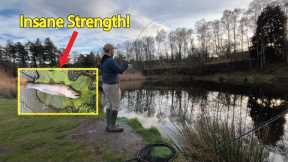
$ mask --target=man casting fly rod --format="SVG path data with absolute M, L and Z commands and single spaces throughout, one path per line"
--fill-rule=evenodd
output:
M 116 121 L 120 104 L 121 97 L 121 93 L 119 85 L 119 79 L 118 74 L 120 74 L 124 72 L 128 67 L 128 62 L 124 61 L 121 61 L 121 63 L 117 63 L 113 58 L 114 54 L 114 49 L 113 45 L 109 44 L 106 44 L 103 48 L 104 54 L 102 58 L 100 68 L 101 68 L 102 82 L 102 87 L 106 98 L 107 97 L 109 101 L 109 108 L 106 109 L 106 116 L 107 122 L 106 131 L 109 132 L 122 132 L 124 128 L 121 128 L 116 125 Z

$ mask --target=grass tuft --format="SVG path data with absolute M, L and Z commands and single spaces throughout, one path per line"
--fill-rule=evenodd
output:
M 238 128 L 242 128 L 237 126 L 229 124 L 224 121 L 220 121 L 207 116 L 201 116 L 196 122 L 194 126 L 189 125 L 184 123 L 180 129 L 180 138 L 183 139 L 183 145 L 180 149 L 187 154 L 189 158 L 193 161 L 218 162 L 245 162 L 249 161 L 258 162 L 263 162 L 267 157 L 267 152 L 263 145 L 259 144 L 259 143 L 256 137 L 252 135 L 244 137 L 239 140 L 235 140 L 236 137 L 238 137 L 240 132 Z
M 124 117 L 118 119 L 119 121 L 120 122 L 128 124 L 133 130 L 143 138 L 145 143 L 147 144 L 162 143 L 167 143 L 167 140 L 162 138 L 160 133 L 157 128 L 153 127 L 149 128 L 144 128 L 137 118 L 128 119 Z
M 142 124 L 135 118 L 128 120 L 128 125 L 132 127 L 136 132 L 137 133 L 141 135 L 146 143 L 148 144 L 157 143 L 163 143 L 164 141 L 161 136 L 160 132 L 155 127 L 147 128 L 148 129 L 143 128 Z

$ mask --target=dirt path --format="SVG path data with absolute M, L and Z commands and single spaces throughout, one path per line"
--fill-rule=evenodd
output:
M 93 149 L 95 150 L 92 151 L 97 153 L 102 152 L 108 152 L 112 155 L 121 155 L 128 158 L 134 157 L 137 151 L 141 149 L 144 145 L 144 143 L 143 139 L 132 130 L 128 125 L 120 124 L 125 130 L 121 133 L 108 133 L 104 131 L 105 129 L 106 124 L 104 120 L 102 119 L 86 119 L 81 122 L 81 123 L 79 128 L 71 135 L 73 139 L 78 140 L 76 141 L 81 141 L 88 145 Z M 102 161 L 101 157 L 99 157 Z

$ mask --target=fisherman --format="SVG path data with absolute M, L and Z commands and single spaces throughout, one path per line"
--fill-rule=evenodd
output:
M 128 67 L 128 63 L 125 61 L 121 61 L 121 63 L 117 63 L 113 58 L 114 54 L 114 49 L 115 49 L 112 44 L 105 44 L 103 48 L 104 54 L 101 61 L 101 67 L 100 65 L 101 70 L 102 80 L 102 86 L 105 96 L 108 98 L 109 102 L 109 108 L 106 109 L 106 114 L 107 122 L 106 131 L 109 132 L 122 132 L 123 128 L 119 127 L 116 125 L 116 121 L 120 105 L 121 95 L 121 93 L 119 85 L 119 79 L 118 74 L 120 74 L 124 72 Z

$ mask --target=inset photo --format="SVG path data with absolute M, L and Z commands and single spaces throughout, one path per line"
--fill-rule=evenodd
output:
M 18 68 L 18 115 L 98 115 L 98 68 Z

